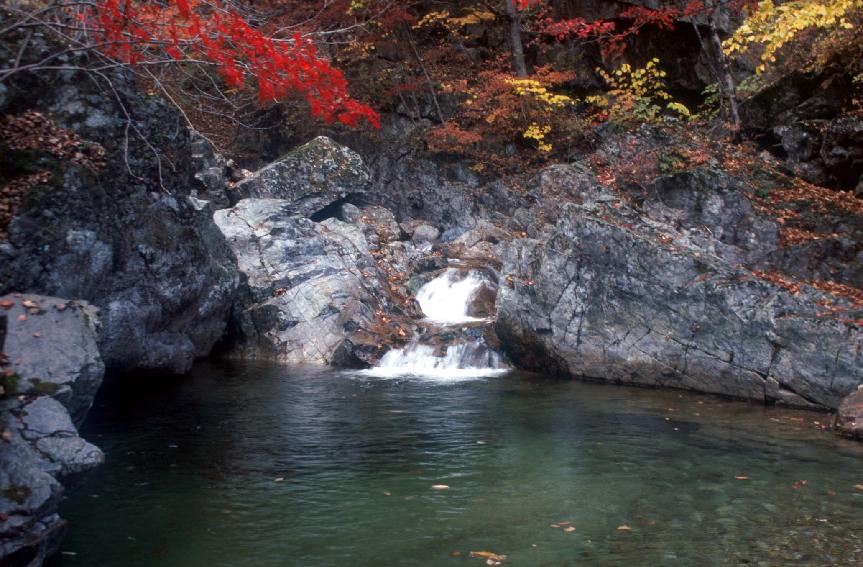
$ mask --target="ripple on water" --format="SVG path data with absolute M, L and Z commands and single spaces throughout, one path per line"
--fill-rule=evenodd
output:
M 168 383 L 126 382 L 122 389 L 107 384 L 82 432 L 107 451 L 107 464 L 70 495 L 61 512 L 72 524 L 62 550 L 78 554 L 57 556 L 51 566 L 123 566 L 440 565 L 464 563 L 470 551 L 485 550 L 509 556 L 503 565 L 846 565 L 863 564 L 860 519 L 863 515 L 861 447 L 818 431 L 813 423 L 824 416 L 679 394 L 550 380 L 512 373 L 489 379 L 441 382 L 430 379 L 383 380 L 363 374 L 291 370 L 263 364 L 198 365 L 189 379 Z

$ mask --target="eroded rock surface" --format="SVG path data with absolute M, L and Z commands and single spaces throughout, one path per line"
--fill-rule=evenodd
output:
M 233 351 L 241 356 L 266 358 L 291 363 L 354 365 L 381 342 L 376 330 L 376 311 L 381 309 L 383 285 L 363 231 L 357 226 L 333 218 L 317 223 L 297 214 L 292 202 L 276 199 L 244 199 L 232 208 L 216 212 L 215 219 L 236 255 L 243 278 L 241 299 L 234 312 L 237 333 Z
M 514 240 L 504 253 L 503 284 L 498 298 L 498 332 L 516 362 L 527 367 L 621 383 L 680 388 L 806 407 L 833 408 L 863 381 L 863 334 L 858 327 L 830 317 L 819 317 L 821 293 L 806 288 L 796 295 L 754 276 L 752 272 L 717 255 L 714 248 L 722 242 L 643 216 L 597 186 L 592 197 L 562 207 L 559 220 L 548 237 Z

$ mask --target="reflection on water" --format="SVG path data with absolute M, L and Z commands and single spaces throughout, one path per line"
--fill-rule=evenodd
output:
M 503 565 L 663 566 L 668 565 L 863 565 L 863 490 L 863 449 L 818 431 L 812 422 L 826 417 L 693 396 L 512 375 L 460 382 L 382 379 L 354 374 L 286 369 L 268 364 L 199 365 L 188 380 L 159 383 L 144 379 L 120 389 L 108 385 L 84 427 L 84 435 L 107 451 L 108 463 L 67 499 L 62 512 L 72 526 L 53 567 L 91 566 L 482 565 L 486 560 L 468 557 L 469 551 L 490 551 L 509 556 Z

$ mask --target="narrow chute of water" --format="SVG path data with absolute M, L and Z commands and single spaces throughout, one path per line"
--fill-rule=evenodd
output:
M 436 353 L 435 347 L 416 339 L 404 348 L 391 350 L 384 355 L 377 367 L 364 371 L 368 375 L 380 377 L 418 376 L 446 381 L 450 381 L 492 376 L 508 370 L 500 355 L 486 345 L 483 340 L 464 336 L 460 342 L 447 346 L 443 353 Z M 442 327 L 487 321 L 468 315 L 471 301 L 487 281 L 478 272 L 472 271 L 466 274 L 450 268 L 440 276 L 424 285 L 417 293 L 417 300 L 429 323 Z

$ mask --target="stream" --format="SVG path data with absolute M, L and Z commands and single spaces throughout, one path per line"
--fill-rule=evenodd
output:
M 71 527 L 53 566 L 146 567 L 328 565 L 485 565 L 485 559 L 468 557 L 472 550 L 508 555 L 504 565 L 851 565 L 863 562 L 863 498 L 862 447 L 818 430 L 814 422 L 827 416 L 685 394 L 557 380 L 517 373 L 455 381 L 416 377 L 382 379 L 357 372 L 301 370 L 264 363 L 200 363 L 187 379 L 110 382 L 103 389 L 82 432 L 107 452 L 107 463 L 70 494 L 61 510 Z
M 359 371 L 293 369 L 266 363 L 209 362 L 198 365 L 188 379 L 130 379 L 105 385 L 81 433 L 106 451 L 107 463 L 70 494 L 61 512 L 71 527 L 54 567 L 93 566 L 367 566 L 468 564 L 629 566 L 640 565 L 850 565 L 863 561 L 863 473 L 859 472 L 863 446 L 839 440 L 817 429 L 828 416 L 775 409 L 691 395 L 564 381 L 513 372 L 486 341 L 492 320 L 471 315 L 483 287 L 493 285 L 478 272 L 449 268 L 416 293 L 426 319 L 409 345 L 387 352 L 376 368 Z

